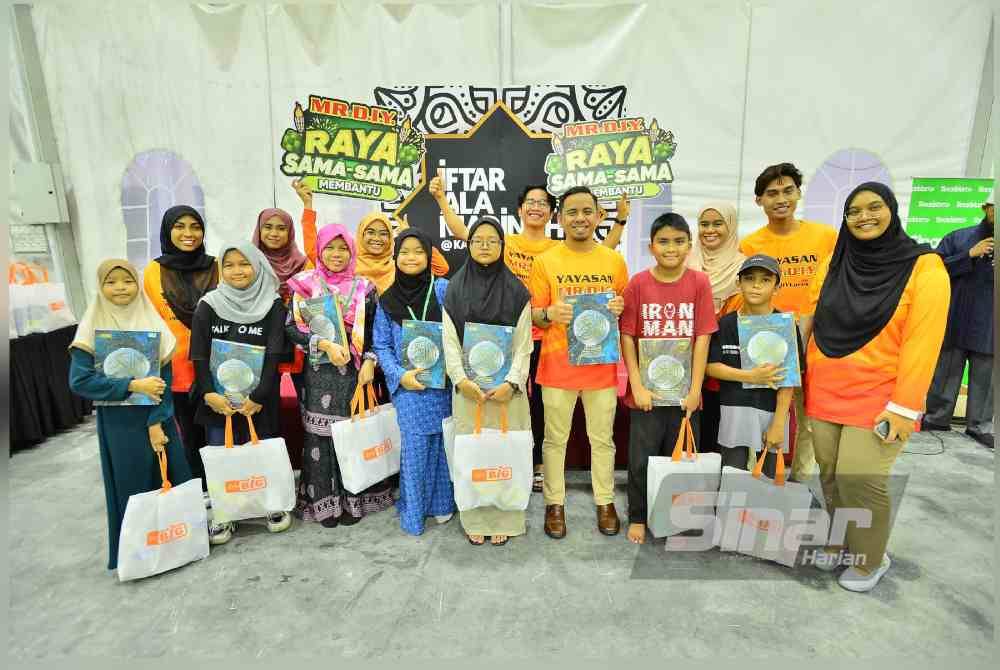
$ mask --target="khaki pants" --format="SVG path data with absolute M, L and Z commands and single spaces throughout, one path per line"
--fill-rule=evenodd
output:
M 871 510 L 871 528 L 859 528 L 854 522 L 847 523 L 846 536 L 847 551 L 859 558 L 855 564 L 871 572 L 878 568 L 887 545 L 890 529 L 891 512 L 888 491 L 888 477 L 893 464 L 905 445 L 900 442 L 886 444 L 870 429 L 836 424 L 813 418 L 812 422 L 815 456 L 819 466 L 822 488 L 832 527 L 835 511 L 839 508 L 855 508 Z M 832 543 L 828 549 L 838 552 L 844 546 Z
M 804 405 L 804 397 L 802 388 L 795 388 L 793 398 L 797 427 L 795 439 L 795 449 L 792 459 L 790 476 L 797 481 L 804 482 L 811 478 L 817 468 L 817 458 L 814 454 L 814 435 L 811 429 L 811 419 L 806 416 Z
M 612 503 L 614 498 L 614 466 L 615 448 L 612 438 L 613 423 L 617 406 L 617 391 L 615 387 L 595 390 L 578 391 L 544 386 L 542 390 L 544 407 L 545 432 L 542 450 L 544 474 L 543 496 L 545 504 L 565 504 L 565 479 L 564 475 L 566 448 L 577 398 L 582 397 L 588 437 L 591 448 L 591 477 L 595 504 L 600 505 Z

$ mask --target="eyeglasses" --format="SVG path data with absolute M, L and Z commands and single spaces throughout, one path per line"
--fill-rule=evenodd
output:
M 481 248 L 492 248 L 499 247 L 501 243 L 499 239 L 481 239 L 475 238 L 469 240 L 469 246 L 477 246 Z
M 865 218 L 866 213 L 870 217 L 876 217 L 886 208 L 885 204 L 880 202 L 872 202 L 865 209 L 857 208 L 853 208 L 848 209 L 845 217 L 848 222 L 855 222 Z
M 365 229 L 364 237 L 376 238 L 385 239 L 389 239 L 390 234 L 386 231 L 377 230 L 373 228 Z
M 527 199 L 523 201 L 524 205 L 529 207 L 550 208 L 550 204 L 548 200 Z

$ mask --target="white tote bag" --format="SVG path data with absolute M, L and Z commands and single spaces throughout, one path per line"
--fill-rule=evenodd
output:
M 233 446 L 232 416 L 226 418 L 225 444 L 204 446 L 200 451 L 206 474 L 207 487 L 212 505 L 213 522 L 220 523 L 263 517 L 272 512 L 289 511 L 294 507 L 296 499 L 294 475 L 283 438 L 258 439 L 251 418 L 247 416 L 252 443 L 240 446 Z
M 401 437 L 395 410 L 391 404 L 378 406 L 373 387 L 370 383 L 364 392 L 358 387 L 351 402 L 351 418 L 331 424 L 331 435 L 344 487 L 350 492 L 356 494 L 400 471 Z M 364 410 L 364 396 L 368 397 L 369 411 Z
M 803 526 L 810 517 L 812 494 L 809 488 L 803 484 L 785 481 L 785 465 L 781 454 L 777 454 L 775 479 L 771 480 L 761 473 L 767 449 L 762 449 L 754 467 L 751 472 L 729 467 L 723 467 L 717 511 L 719 549 L 754 556 L 790 567 L 794 566 L 802 539 L 792 526 Z
M 9 317 L 13 323 L 11 330 L 21 336 L 37 333 L 47 333 L 78 322 L 68 306 L 64 284 L 49 282 L 47 270 L 41 267 L 17 262 L 9 265 Z
M 493 506 L 504 511 L 518 511 L 526 509 L 531 493 L 533 471 L 532 460 L 533 437 L 530 431 L 508 431 L 506 408 L 501 404 L 501 430 L 481 429 L 482 415 L 482 404 L 477 409 L 475 433 L 455 436 L 453 457 L 454 467 L 453 483 L 456 506 L 461 512 L 485 506 Z
M 202 496 L 200 479 L 193 479 L 174 487 L 167 479 L 166 452 L 159 452 L 160 467 L 163 484 L 160 489 L 130 496 L 120 530 L 117 569 L 119 580 L 123 582 L 155 575 L 207 557 L 209 553 L 207 514 Z
M 654 537 L 659 538 L 694 529 L 711 529 L 715 520 L 715 496 L 720 486 L 721 455 L 716 453 L 698 453 L 695 448 L 693 432 L 688 418 L 684 418 L 671 457 L 649 457 L 647 472 L 647 526 Z M 674 508 L 684 505 L 687 513 L 680 517 Z M 684 516 L 691 517 L 689 524 L 682 521 Z

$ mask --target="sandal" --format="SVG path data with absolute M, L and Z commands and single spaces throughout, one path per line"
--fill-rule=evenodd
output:
M 532 489 L 535 492 L 543 492 L 544 475 L 542 471 L 534 472 L 533 478 Z
M 486 542 L 486 536 L 483 536 L 483 540 L 481 542 L 477 542 L 473 541 L 471 536 L 470 535 L 466 535 L 468 542 L 474 546 L 481 546 L 485 544 Z
M 510 536 L 505 536 L 505 539 L 501 542 L 493 542 L 491 536 L 491 545 L 497 547 L 502 546 L 508 543 L 510 538 Z

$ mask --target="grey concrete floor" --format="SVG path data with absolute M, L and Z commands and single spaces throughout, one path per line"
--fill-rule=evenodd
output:
M 698 657 L 864 657 L 905 654 L 923 658 L 985 657 L 992 651 L 994 634 L 993 527 L 994 454 L 956 432 L 943 435 L 943 455 L 902 455 L 894 473 L 909 475 L 888 551 L 895 565 L 871 594 L 844 592 L 832 576 L 811 567 L 790 568 L 712 550 L 694 555 L 666 554 L 661 540 L 636 548 L 621 535 L 609 539 L 596 531 L 587 472 L 570 473 L 567 505 L 568 537 L 557 542 L 542 532 L 543 505 L 538 493 L 531 498 L 527 534 L 502 547 L 472 547 L 464 538 L 457 518 L 416 538 L 402 534 L 393 509 L 367 518 L 353 527 L 332 529 L 296 521 L 288 532 L 272 536 L 260 525 L 244 523 L 230 544 L 213 549 L 210 558 L 157 577 L 121 585 L 106 568 L 106 528 L 94 420 L 10 458 L 10 656 L 16 659 L 75 656 L 227 658 L 232 656 L 465 657 L 503 650 L 505 654 L 534 657 L 569 652 L 574 656 Z M 932 453 L 940 448 L 934 435 L 915 435 L 908 449 Z M 625 513 L 625 472 L 618 472 L 616 506 Z

